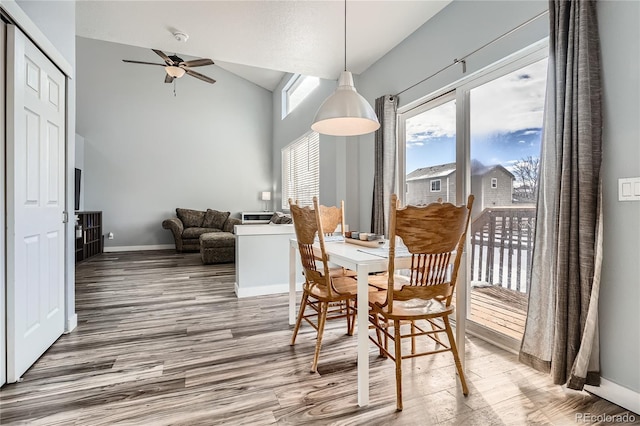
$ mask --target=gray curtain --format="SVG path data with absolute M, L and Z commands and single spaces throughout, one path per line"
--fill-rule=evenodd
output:
M 582 389 L 584 384 L 599 385 L 598 300 L 602 259 L 602 219 L 600 178 L 602 134 L 600 65 L 600 54 L 595 1 L 581 1 L 550 0 L 550 48 L 536 230 L 529 298 L 529 309 L 520 354 L 521 361 L 542 371 L 550 372 L 555 384 L 564 384 L 573 389 Z
M 397 109 L 397 95 L 386 95 L 376 99 L 375 104 L 375 112 L 381 124 L 380 128 L 375 132 L 375 163 L 373 197 L 371 228 L 371 232 L 388 236 L 388 224 L 387 217 L 389 210 L 390 196 L 396 190 L 397 144 L 397 137 L 396 133 L 397 121 L 396 113 Z

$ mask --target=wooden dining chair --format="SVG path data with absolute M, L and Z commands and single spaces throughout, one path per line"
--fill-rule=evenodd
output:
M 326 319 L 346 318 L 347 324 L 347 334 L 352 336 L 356 317 L 355 302 L 357 290 L 357 282 L 353 277 L 330 272 L 325 246 L 324 234 L 317 198 L 313 198 L 314 209 L 300 206 L 289 199 L 289 203 L 305 279 L 303 286 L 303 293 L 297 318 L 290 345 L 294 345 L 302 321 L 309 323 L 317 332 L 316 346 L 311 369 L 312 374 L 316 372 Z M 313 250 L 316 237 L 319 244 L 319 253 Z
M 326 236 L 331 236 L 335 235 L 339 225 L 341 234 L 344 238 L 345 232 L 344 207 L 344 203 L 343 199 L 340 203 L 340 207 L 319 205 L 320 220 L 322 224 L 323 232 Z
M 326 237 L 333 237 L 339 233 L 344 239 L 345 235 L 344 203 L 345 201 L 341 200 L 340 207 L 332 206 L 319 205 L 318 208 L 320 219 L 322 225 L 323 233 Z M 349 269 L 330 264 L 330 275 L 335 276 L 346 275 L 356 277 L 357 273 Z M 338 226 L 340 227 L 340 231 L 338 231 Z
M 466 205 L 456 206 L 449 203 L 433 203 L 423 207 L 409 206 L 399 209 L 397 196 L 393 194 L 391 200 L 389 227 L 389 260 L 388 273 L 384 278 L 387 290 L 369 294 L 369 320 L 377 334 L 369 338 L 379 347 L 381 355 L 393 359 L 396 365 L 396 389 L 397 409 L 402 411 L 402 359 L 448 351 L 452 352 L 464 395 L 468 395 L 468 389 L 449 319 L 454 310 L 452 301 L 474 197 L 470 194 Z M 411 265 L 408 276 L 395 274 L 397 236 L 409 251 Z M 417 352 L 416 339 L 422 336 L 429 338 L 436 344 L 433 349 Z M 402 341 L 406 338 L 411 339 L 411 353 L 402 355 Z M 403 334 L 401 330 L 402 323 L 410 329 Z M 379 284 L 382 277 L 370 277 Z M 448 342 L 438 336 L 446 334 Z M 393 344 L 393 352 L 388 348 Z

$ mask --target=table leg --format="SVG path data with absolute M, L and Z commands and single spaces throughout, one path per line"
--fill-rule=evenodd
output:
M 294 325 L 296 321 L 296 265 L 296 249 L 294 246 L 293 241 L 289 247 L 289 324 Z
M 368 316 L 368 266 L 358 266 L 357 271 L 357 323 L 358 355 L 357 367 L 358 375 L 358 405 L 362 407 L 369 405 L 369 354 L 368 347 L 369 343 Z

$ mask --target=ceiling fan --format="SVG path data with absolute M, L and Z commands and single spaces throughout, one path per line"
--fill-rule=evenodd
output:
M 174 79 L 182 77 L 185 73 L 189 75 L 211 84 L 216 83 L 216 80 L 195 71 L 190 68 L 195 67 L 215 64 L 211 59 L 204 58 L 186 61 L 174 54 L 174 55 L 169 56 L 160 50 L 152 49 L 155 53 L 161 57 L 165 62 L 164 64 L 123 59 L 123 62 L 139 64 L 144 64 L 151 65 L 162 66 L 166 69 L 165 83 L 172 83 Z

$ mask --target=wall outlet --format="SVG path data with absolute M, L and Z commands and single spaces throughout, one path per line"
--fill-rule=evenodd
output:
M 113 232 L 109 232 L 108 234 L 108 238 L 109 240 L 113 240 L 114 239 L 114 235 Z

